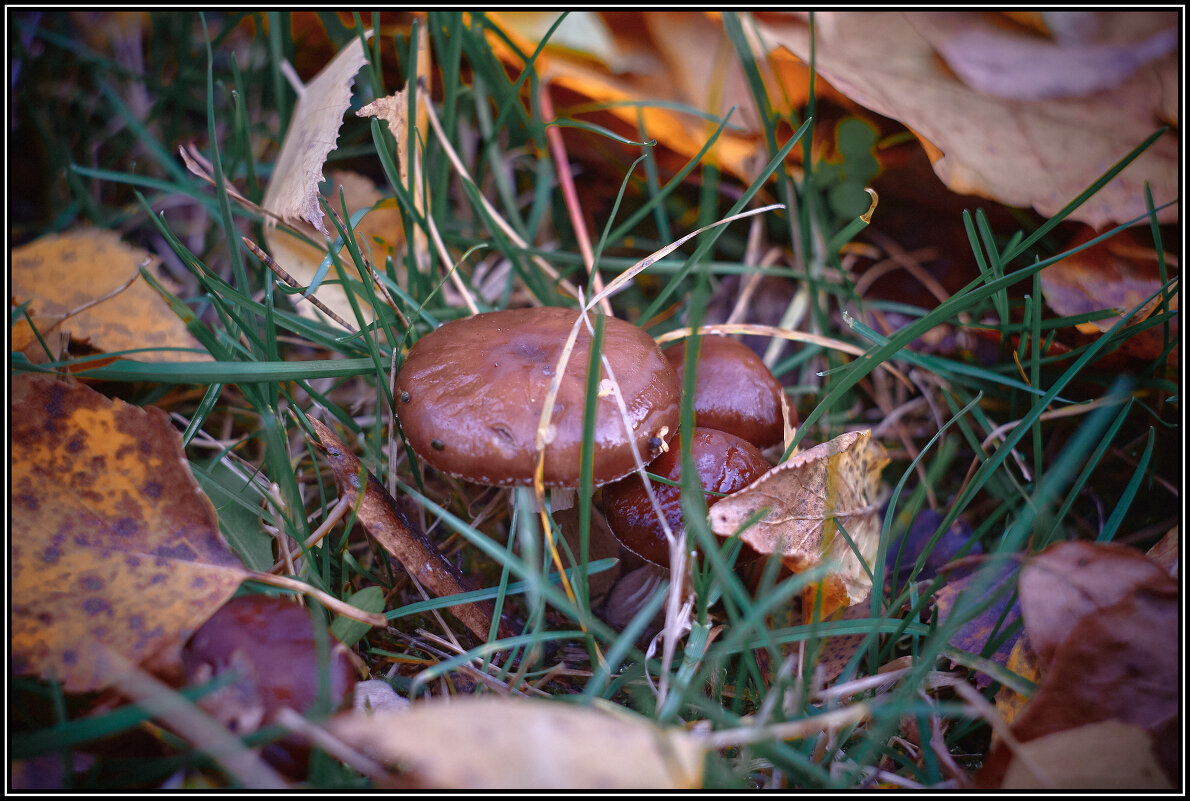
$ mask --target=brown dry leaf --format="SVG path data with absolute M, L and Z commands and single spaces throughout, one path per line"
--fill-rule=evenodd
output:
M 1039 780 L 1021 759 L 1015 760 L 1008 766 L 1000 790 L 1049 789 L 1111 791 L 1139 791 L 1170 790 L 1175 788 L 1154 758 L 1152 738 L 1143 728 L 1111 720 L 1066 730 L 1035 739 L 1023 744 L 1022 749 L 1032 763 L 1045 769 L 1043 780 Z
M 981 600 L 995 594 L 998 599 L 978 614 L 963 622 L 949 641 L 950 645 L 973 654 L 980 654 L 987 643 L 1020 616 L 1019 604 L 1007 589 L 1016 574 L 1006 565 L 990 565 L 978 571 L 956 578 L 951 578 L 935 595 L 933 600 L 938 620 L 945 621 L 952 612 L 961 594 L 965 593 L 969 602 L 972 595 L 972 587 L 981 588 Z M 987 657 L 1002 666 L 1007 663 L 1017 638 L 1011 636 L 1001 642 L 996 651 Z M 984 673 L 976 671 L 976 685 L 982 689 L 991 685 L 993 678 Z
M 561 702 L 509 697 L 459 697 L 413 703 L 406 711 L 373 714 L 348 713 L 330 720 L 330 732 L 376 760 L 400 767 L 419 788 L 452 789 L 687 789 L 701 786 L 703 746 L 681 729 L 660 729 L 646 719 L 627 712 L 616 713 Z
M 124 244 L 115 232 L 85 227 L 71 232 L 43 237 L 13 251 L 11 263 L 11 301 L 14 306 L 31 301 L 30 314 L 48 345 L 58 329 L 68 330 L 75 341 L 84 342 L 100 352 L 112 352 L 142 348 L 157 348 L 125 357 L 147 362 L 178 361 L 207 361 L 211 359 L 162 297 L 138 275 L 138 267 L 155 262 L 150 253 Z M 13 350 L 35 350 L 45 356 L 27 323 L 23 321 L 13 330 L 12 346 Z
M 1011 729 L 1019 742 L 1027 742 L 1059 732 L 1112 720 L 1143 728 L 1151 737 L 1153 755 L 1171 782 L 1179 775 L 1184 756 L 1179 739 L 1179 594 L 1177 584 L 1138 552 L 1120 545 L 1067 542 L 1050 547 L 1024 568 L 1021 579 L 1021 595 L 1027 635 L 1039 654 L 1042 682 Z M 1012 760 L 1012 750 L 1002 742 L 994 743 L 976 780 L 981 787 L 999 787 Z M 1053 640 L 1064 627 L 1065 633 L 1054 648 Z M 1037 625 L 1044 647 L 1035 638 L 1035 620 Z M 1038 607 L 1043 605 L 1047 616 L 1039 618 Z M 1044 585 L 1059 585 L 1048 591 Z
M 330 236 L 319 202 L 318 184 L 323 180 L 322 170 L 328 154 L 334 149 L 340 127 L 351 100 L 351 88 L 356 74 L 366 61 L 362 41 L 354 36 L 351 41 L 302 89 L 263 201 L 262 206 L 289 223 L 307 222 L 325 236 Z
M 404 241 L 401 219 L 393 199 L 386 199 L 371 180 L 357 173 L 345 171 L 330 171 L 328 177 L 333 188 L 328 197 L 333 208 L 339 209 L 339 193 L 341 188 L 349 216 L 362 209 L 371 208 L 354 228 L 356 243 L 361 253 L 375 265 L 382 267 L 387 256 L 394 256 L 395 263 L 404 264 L 397 254 Z M 327 252 L 327 247 L 313 247 L 286 230 L 269 227 L 265 231 L 265 239 L 273 259 L 304 287 L 310 284 Z M 329 308 L 349 323 L 357 319 L 343 285 L 337 282 L 337 273 L 333 267 L 314 294 Z M 294 297 L 296 311 L 311 319 L 323 320 L 338 327 L 337 322 L 321 313 L 316 307 Z M 345 245 L 337 254 L 350 279 L 360 280 Z M 357 302 L 366 324 L 374 319 L 373 312 L 366 299 L 357 293 Z M 293 226 L 314 241 L 319 241 L 320 236 L 310 225 L 299 223 Z M 331 225 L 324 215 L 320 215 L 323 228 Z
M 1162 286 L 1160 266 L 1150 238 L 1147 244 L 1136 229 L 1127 229 L 1111 239 L 1074 254 L 1043 270 L 1040 278 L 1043 296 L 1050 307 L 1059 315 L 1070 316 L 1106 309 L 1128 312 L 1144 302 Z M 1125 345 L 1129 353 L 1144 358 L 1156 358 L 1165 350 L 1164 333 L 1160 326 L 1134 333 Z M 1121 319 L 1119 315 L 1077 325 L 1077 329 L 1083 334 L 1097 334 L 1107 331 Z M 1129 325 L 1139 323 L 1160 308 L 1162 300 L 1158 295 L 1130 318 Z M 1085 229 L 1066 245 L 1071 250 L 1095 237 L 1096 231 Z M 1176 339 L 1180 320 L 1176 317 L 1169 321 L 1170 337 Z M 1174 290 L 1168 299 L 1169 307 L 1176 312 L 1180 293 Z M 1176 273 L 1176 261 L 1167 255 L 1167 269 L 1171 275 Z M 1176 347 L 1171 358 L 1176 360 Z
M 12 578 L 11 641 L 15 673 L 57 677 L 69 692 L 98 690 L 115 680 L 121 668 L 107 655 L 109 649 L 135 665 L 152 661 L 155 671 L 180 675 L 180 643 L 238 588 L 248 572 L 221 538 L 214 510 L 189 472 L 178 434 L 163 411 L 153 407 L 139 408 L 108 398 L 83 385 L 62 383 L 43 376 L 19 375 L 13 378 L 11 479 L 12 499 L 11 574 Z
M 1050 664 L 1058 647 L 1065 641 L 1083 616 L 1097 612 L 1141 592 L 1147 592 L 1154 588 L 1163 592 L 1170 580 L 1166 572 L 1136 549 L 1112 543 L 1075 542 L 1057 543 L 1031 559 L 1021 571 L 1019 589 L 1021 607 L 1031 645 L 1038 655 L 1043 671 Z
M 987 197 L 1009 205 L 1035 208 L 1041 215 L 1052 216 L 1098 178 L 1107 169 L 1160 127 L 1178 90 L 1177 54 L 1167 55 L 1133 72 L 1116 86 L 1079 97 L 1033 101 L 1007 99 L 986 94 L 966 84 L 946 67 L 937 50 L 956 35 L 996 28 L 984 15 L 960 12 L 829 12 L 816 14 L 817 44 L 814 63 L 819 73 L 840 92 L 872 110 L 901 122 L 919 136 L 930 152 L 936 174 L 955 192 Z M 1158 140 L 1123 172 L 1070 216 L 1098 228 L 1145 214 L 1144 183 L 1149 182 L 1158 205 L 1179 197 L 1179 143 L 1175 132 Z M 758 22 L 761 37 L 809 61 L 809 27 L 791 18 Z M 1178 220 L 1177 205 L 1163 210 L 1158 217 L 1166 223 Z
M 763 508 L 770 507 L 766 515 L 742 534 L 741 539 L 760 554 L 779 553 L 788 568 L 797 573 L 825 563 L 832 566 L 824 585 L 822 616 L 829 616 L 835 609 L 860 603 L 867 598 L 871 588 L 870 572 L 875 558 L 880 532 L 879 505 L 880 473 L 889 460 L 882 446 L 871 438 L 870 431 L 848 432 L 830 441 L 798 453 L 739 492 L 717 502 L 709 510 L 712 530 L 720 537 L 730 537 L 750 517 Z M 845 537 L 840 534 L 835 521 L 840 521 L 869 567 L 862 565 Z

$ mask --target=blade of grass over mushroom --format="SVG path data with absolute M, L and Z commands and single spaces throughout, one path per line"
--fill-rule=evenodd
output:
M 590 611 L 590 594 L 588 562 L 591 524 L 591 506 L 594 489 L 593 477 L 595 425 L 605 318 L 601 315 L 596 315 L 587 367 L 587 384 L 584 409 L 578 505 L 579 509 L 579 571 L 577 580 L 579 604 L 582 609 Z
M 795 331 L 767 325 L 738 323 L 732 324 L 720 324 L 701 325 L 696 332 L 700 335 L 735 334 L 766 336 L 813 344 L 859 356 L 865 355 L 867 351 L 859 347 L 843 341 L 806 332 Z M 687 326 L 669 331 L 655 338 L 659 345 L 694 336 L 695 331 Z M 887 370 L 910 388 L 914 388 L 912 384 L 901 372 L 885 361 L 880 366 Z

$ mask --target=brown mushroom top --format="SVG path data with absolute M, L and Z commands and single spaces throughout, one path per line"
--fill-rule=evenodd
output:
M 472 482 L 500 486 L 531 483 L 535 466 L 537 427 L 562 348 L 578 315 L 577 310 L 547 307 L 490 312 L 450 322 L 421 338 L 410 351 L 395 382 L 397 413 L 406 438 L 417 454 L 437 469 Z M 593 473 L 596 487 L 624 476 L 635 468 L 631 447 L 635 447 L 646 464 L 661 451 L 663 442 L 676 430 L 679 414 L 679 386 L 674 371 L 648 334 L 623 320 L 607 318 L 602 348 L 624 397 L 633 436 L 627 436 L 613 393 L 601 390 L 595 411 Z M 590 337 L 583 325 L 573 349 L 554 406 L 545 454 L 544 482 L 549 487 L 575 487 L 579 485 Z
M 744 487 L 769 470 L 770 466 L 758 449 L 742 438 L 715 429 L 696 427 L 689 447 L 703 491 L 730 494 Z M 603 488 L 603 504 L 608 526 L 625 547 L 645 559 L 665 567 L 669 564 L 668 545 L 661 525 L 639 477 L 632 475 Z M 654 482 L 652 486 L 667 523 L 675 535 L 683 523 L 680 487 Z M 668 450 L 649 465 L 649 472 L 674 481 L 681 480 L 681 460 L 679 439 L 674 438 Z M 705 499 L 708 507 L 717 502 L 721 496 L 707 495 Z
M 709 335 L 701 338 L 693 403 L 696 425 L 728 432 L 745 439 L 760 448 L 765 448 L 783 441 L 782 387 L 763 362 L 749 347 L 738 341 L 724 336 Z M 683 382 L 686 342 L 665 349 L 664 354 L 677 371 L 679 382 Z

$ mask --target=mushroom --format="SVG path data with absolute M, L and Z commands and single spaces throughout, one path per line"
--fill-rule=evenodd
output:
M 188 683 L 201 684 L 232 670 L 236 674 L 233 682 L 203 697 L 198 705 L 238 734 L 249 733 L 272 722 L 280 708 L 287 707 L 304 713 L 318 701 L 321 667 L 309 610 L 287 599 L 258 594 L 235 597 L 217 610 L 191 637 L 181 652 Z M 330 636 L 329 687 L 331 705 L 336 708 L 350 700 L 356 680 L 352 658 L 347 648 Z M 277 768 L 294 777 L 304 772 L 309 748 L 292 736 L 265 746 L 261 755 Z
M 783 388 L 764 363 L 748 346 L 730 337 L 708 335 L 700 338 L 693 402 L 696 425 L 728 432 L 747 440 L 757 447 L 763 449 L 782 442 L 784 432 L 782 408 Z M 679 382 L 683 381 L 686 353 L 686 342 L 665 349 L 664 354 L 677 371 Z
M 769 469 L 770 465 L 758 449 L 745 439 L 716 429 L 696 427 L 689 447 L 703 491 L 728 495 L 746 486 Z M 604 511 L 611 530 L 625 547 L 642 558 L 659 565 L 669 566 L 668 542 L 639 476 L 632 475 L 604 487 L 602 491 Z M 653 491 L 671 529 L 676 531 L 682 524 L 681 487 L 653 482 Z M 650 465 L 649 472 L 672 481 L 680 481 L 681 471 L 680 447 L 672 447 Z M 717 502 L 721 496 L 708 494 L 705 499 L 708 507 Z
M 536 439 L 540 418 L 558 362 L 579 313 L 571 309 L 546 307 L 488 312 L 449 322 L 421 338 L 410 350 L 396 379 L 397 413 L 407 442 L 424 461 L 441 471 L 474 483 L 498 486 L 531 485 L 537 458 Z M 679 421 L 679 386 L 676 374 L 652 339 L 642 330 L 622 320 L 606 318 L 602 347 L 625 402 L 632 436 L 626 434 L 620 410 L 608 384 L 601 385 L 595 415 L 593 446 L 594 486 L 621 478 L 636 468 L 635 450 L 646 465 L 664 450 Z M 579 332 L 554 403 L 544 451 L 544 485 L 552 487 L 579 486 L 590 337 L 584 326 Z

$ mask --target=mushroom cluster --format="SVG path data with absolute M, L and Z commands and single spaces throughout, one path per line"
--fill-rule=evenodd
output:
M 406 441 L 422 460 L 438 470 L 470 482 L 493 486 L 529 485 L 534 479 L 541 414 L 557 370 L 564 370 L 544 439 L 544 485 L 556 488 L 579 487 L 591 338 L 582 326 L 566 363 L 559 365 L 564 346 L 579 316 L 577 310 L 546 307 L 484 313 L 449 322 L 421 338 L 410 350 L 395 381 L 397 412 Z M 601 487 L 610 528 L 625 547 L 650 562 L 668 566 L 668 551 L 662 527 L 635 471 L 637 459 L 656 474 L 678 481 L 681 473 L 676 439 L 685 344 L 662 351 L 644 331 L 622 320 L 606 318 L 602 350 L 623 400 L 616 399 L 606 375 L 602 377 L 594 411 L 593 487 Z M 750 483 L 770 467 L 760 450 L 781 442 L 784 429 L 781 386 L 750 348 L 730 338 L 703 337 L 693 398 L 696 422 L 690 445 L 701 481 L 709 505 Z M 671 529 L 681 525 L 680 493 L 677 487 L 655 484 L 654 489 Z
M 696 426 L 691 438 L 690 451 L 708 507 L 751 483 L 771 467 L 760 450 L 783 442 L 784 428 L 781 385 L 754 352 L 740 341 L 721 336 L 704 336 L 700 340 L 692 402 Z M 648 561 L 665 567 L 669 563 L 668 546 L 662 525 L 638 476 L 629 476 L 603 488 L 603 507 L 611 530 L 626 548 Z M 680 487 L 657 483 L 652 487 L 670 530 L 677 530 L 682 524 Z M 650 465 L 650 472 L 676 482 L 681 478 L 680 447 L 673 447 Z M 682 381 L 686 359 L 686 342 L 665 349 L 664 354 Z M 739 556 L 740 563 L 756 557 L 748 548 Z

